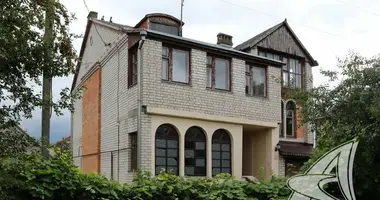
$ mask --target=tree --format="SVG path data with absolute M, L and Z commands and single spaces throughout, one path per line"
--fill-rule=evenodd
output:
M 74 19 L 74 15 L 69 15 L 67 10 L 62 4 L 57 1 L 45 0 L 0 0 L 0 106 L 0 130 L 17 125 L 21 118 L 32 118 L 31 112 L 37 107 L 47 106 L 52 107 L 57 115 L 63 115 L 62 110 L 67 109 L 73 110 L 72 102 L 78 96 L 71 96 L 69 88 L 65 88 L 60 92 L 61 97 L 58 101 L 42 102 L 42 94 L 35 89 L 41 85 L 41 79 L 43 70 L 47 72 L 47 77 L 61 77 L 69 75 L 74 68 L 76 54 L 72 44 L 72 40 L 74 35 L 69 33 L 69 24 Z M 54 26 L 52 51 L 47 57 L 43 41 L 44 32 L 45 26 L 45 9 L 53 2 L 54 12 Z
M 356 154 L 354 164 L 354 186 L 357 199 L 378 199 L 378 194 L 380 191 L 380 82 L 380 57 L 374 57 L 370 58 L 364 57 L 357 53 L 351 52 L 343 59 L 338 60 L 338 67 L 340 72 L 326 71 L 322 72 L 331 80 L 326 84 L 315 88 L 310 91 L 297 91 L 289 96 L 295 99 L 303 104 L 302 117 L 302 122 L 310 122 L 313 124 L 317 134 L 317 148 L 313 153 L 310 160 L 302 169 L 305 170 L 322 155 L 334 147 L 347 141 L 357 138 L 359 139 L 359 145 Z M 338 77 L 343 78 L 338 82 Z

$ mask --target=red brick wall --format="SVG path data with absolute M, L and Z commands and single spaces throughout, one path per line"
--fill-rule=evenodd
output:
M 84 172 L 100 172 L 100 137 L 101 107 L 101 70 L 99 67 L 91 76 L 91 77 L 84 82 L 85 89 L 83 94 L 82 105 L 82 156 L 83 154 L 82 163 L 82 168 Z

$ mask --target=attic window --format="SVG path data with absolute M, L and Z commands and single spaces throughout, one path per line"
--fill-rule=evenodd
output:
M 165 33 L 176 35 L 178 36 L 179 34 L 179 28 L 175 26 L 171 26 L 163 24 L 150 22 L 149 29 Z

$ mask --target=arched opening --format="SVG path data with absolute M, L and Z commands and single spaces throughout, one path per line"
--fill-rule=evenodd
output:
M 206 138 L 204 133 L 202 129 L 194 126 L 195 127 L 191 127 L 186 131 L 185 138 L 185 175 L 188 176 L 206 176 Z
M 168 173 L 172 173 L 178 175 L 179 171 L 178 169 L 179 157 L 179 139 L 178 134 L 176 130 L 172 125 L 168 124 L 163 124 L 158 127 L 156 131 L 155 140 L 155 175 L 159 174 L 163 169 Z
M 217 129 L 214 133 L 212 137 L 212 175 L 214 176 L 220 173 L 226 173 L 231 174 L 231 140 L 230 136 L 227 131 L 226 131 L 222 129 Z
M 296 118 L 295 120 L 296 114 L 296 104 L 292 101 L 288 101 L 286 107 L 286 135 L 289 136 L 295 136 L 296 126 Z

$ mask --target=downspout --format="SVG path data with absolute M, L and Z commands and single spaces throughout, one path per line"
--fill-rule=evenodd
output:
M 119 181 L 119 177 L 120 159 L 120 120 L 119 111 L 120 107 L 119 103 L 120 81 L 120 58 L 120 50 L 118 47 L 117 52 L 117 67 L 118 65 L 117 74 L 117 181 Z M 113 159 L 113 152 L 111 152 L 111 173 L 113 177 L 114 173 L 113 171 L 114 169 L 113 164 L 114 166 Z M 115 178 L 111 177 L 112 180 L 115 180 L 113 179 Z
M 141 80 L 142 58 L 142 47 L 144 43 L 146 38 L 147 32 L 143 30 L 144 31 L 140 31 L 141 40 L 139 42 L 137 55 L 138 57 L 137 76 L 137 84 L 138 82 L 137 89 L 137 169 L 141 169 L 141 121 L 141 111 L 142 105 L 141 92 L 142 84 Z

